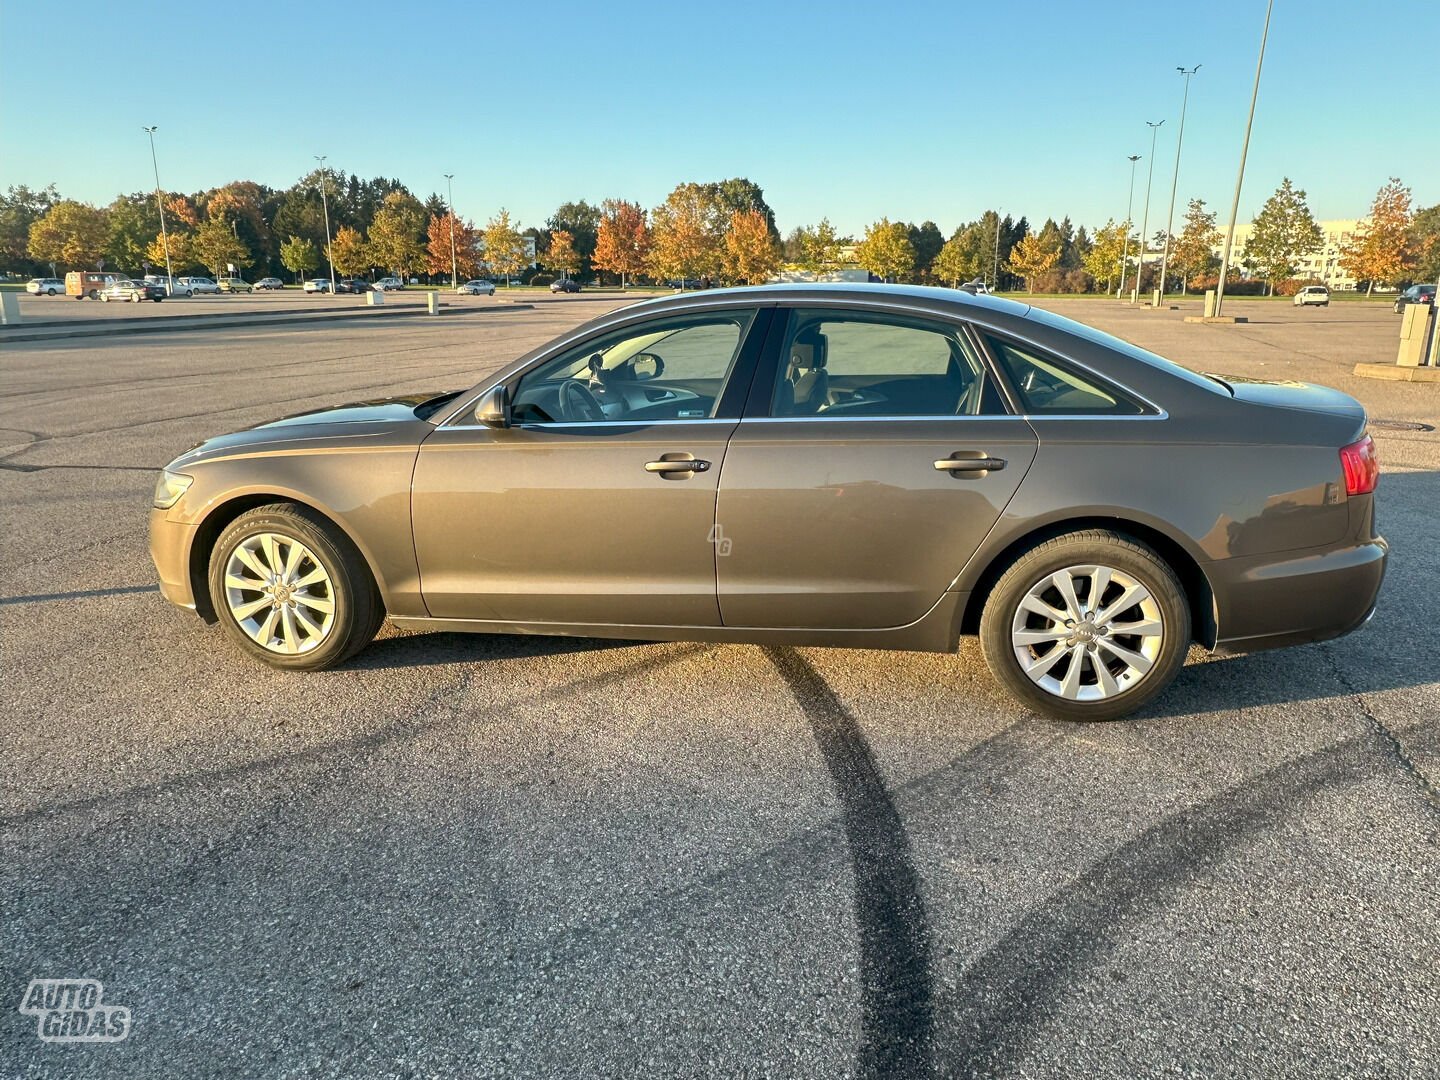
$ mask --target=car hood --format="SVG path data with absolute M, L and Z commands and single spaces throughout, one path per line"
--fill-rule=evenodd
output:
M 171 467 L 182 467 L 202 460 L 271 451 L 356 447 L 367 442 L 413 441 L 417 445 L 434 429 L 417 409 L 426 403 L 451 396 L 421 393 L 344 404 L 301 412 L 206 440 L 172 462 Z

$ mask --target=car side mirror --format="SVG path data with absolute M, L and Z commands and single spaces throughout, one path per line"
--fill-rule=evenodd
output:
M 475 409 L 476 418 L 482 424 L 497 428 L 508 428 L 510 424 L 510 414 L 505 386 L 499 385 L 486 392 L 479 401 Z
M 650 353 L 640 353 L 630 360 L 629 365 L 634 381 L 650 381 L 659 377 L 664 372 L 664 361 L 660 356 Z

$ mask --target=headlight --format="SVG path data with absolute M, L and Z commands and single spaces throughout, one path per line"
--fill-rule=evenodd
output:
M 156 485 L 152 504 L 159 509 L 168 509 L 174 506 L 193 483 L 193 477 L 164 470 Z

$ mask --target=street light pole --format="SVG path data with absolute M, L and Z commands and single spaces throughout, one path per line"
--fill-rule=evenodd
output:
M 1127 274 L 1128 250 L 1128 237 L 1131 226 L 1131 217 L 1133 209 L 1133 194 L 1136 162 L 1141 159 L 1140 155 L 1130 155 L 1127 159 L 1132 164 L 1127 202 L 1127 210 L 1123 227 L 1124 231 L 1120 264 L 1120 275 L 1116 295 L 1118 299 L 1123 296 L 1125 278 Z
M 158 161 L 155 150 L 154 141 L 154 134 L 159 126 L 147 126 L 142 129 L 148 133 L 152 152 L 152 163 L 155 177 L 157 205 L 159 210 L 162 235 L 162 242 L 165 254 L 167 275 L 166 280 L 166 290 L 167 296 L 173 285 L 173 281 L 170 254 L 168 246 L 168 233 L 166 228 L 163 201 L 158 173 Z
M 1178 176 L 1188 100 L 1188 90 L 1191 78 L 1202 65 L 1198 64 L 1188 70 L 1182 67 L 1177 67 L 1177 71 L 1184 77 L 1185 83 L 1183 94 L 1174 170 L 1172 177 L 1172 188 L 1167 219 L 1166 238 L 1160 280 L 1160 286 L 1163 297 L 1166 286 L 1168 267 L 1168 258 L 1171 246 L 1171 231 L 1173 227 L 1173 217 L 1178 184 Z
M 458 287 L 458 268 L 455 238 L 455 219 L 453 203 L 453 174 L 443 174 L 447 180 L 448 207 L 450 220 L 450 242 L 452 258 L 452 288 Z
M 1246 160 L 1263 65 L 1263 61 L 1274 0 L 1269 0 L 1263 28 L 1251 101 L 1248 115 L 1230 218 L 1221 262 L 1214 315 L 1219 316 L 1222 309 L 1226 279 L 1231 255 Z
M 332 244 L 328 214 L 328 202 L 327 181 L 328 173 L 324 165 L 328 155 L 318 155 L 314 158 L 320 163 L 322 198 L 326 236 L 326 258 L 329 269 L 330 289 L 330 295 L 335 295 L 336 286 L 332 250 Z
M 1147 179 L 1146 197 L 1142 217 L 1142 227 L 1139 240 L 1137 275 L 1131 301 L 1133 305 L 1138 302 L 1138 291 L 1143 279 L 1143 268 L 1146 245 L 1146 234 L 1148 227 L 1148 213 L 1152 182 L 1156 140 L 1159 129 L 1165 121 L 1145 123 L 1152 129 L 1152 151 L 1150 158 Z

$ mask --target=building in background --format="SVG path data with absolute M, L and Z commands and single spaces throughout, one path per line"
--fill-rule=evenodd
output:
M 1298 259 L 1296 277 L 1301 280 L 1318 280 L 1334 291 L 1347 291 L 1356 288 L 1356 281 L 1340 265 L 1341 246 L 1359 227 L 1360 221 L 1355 219 L 1318 221 L 1324 237 L 1322 249 Z M 1236 225 L 1233 250 L 1239 255 L 1231 257 L 1234 262 L 1243 263 L 1243 251 L 1253 228 L 1250 223 Z M 1223 241 L 1211 249 L 1217 260 L 1222 256 Z

